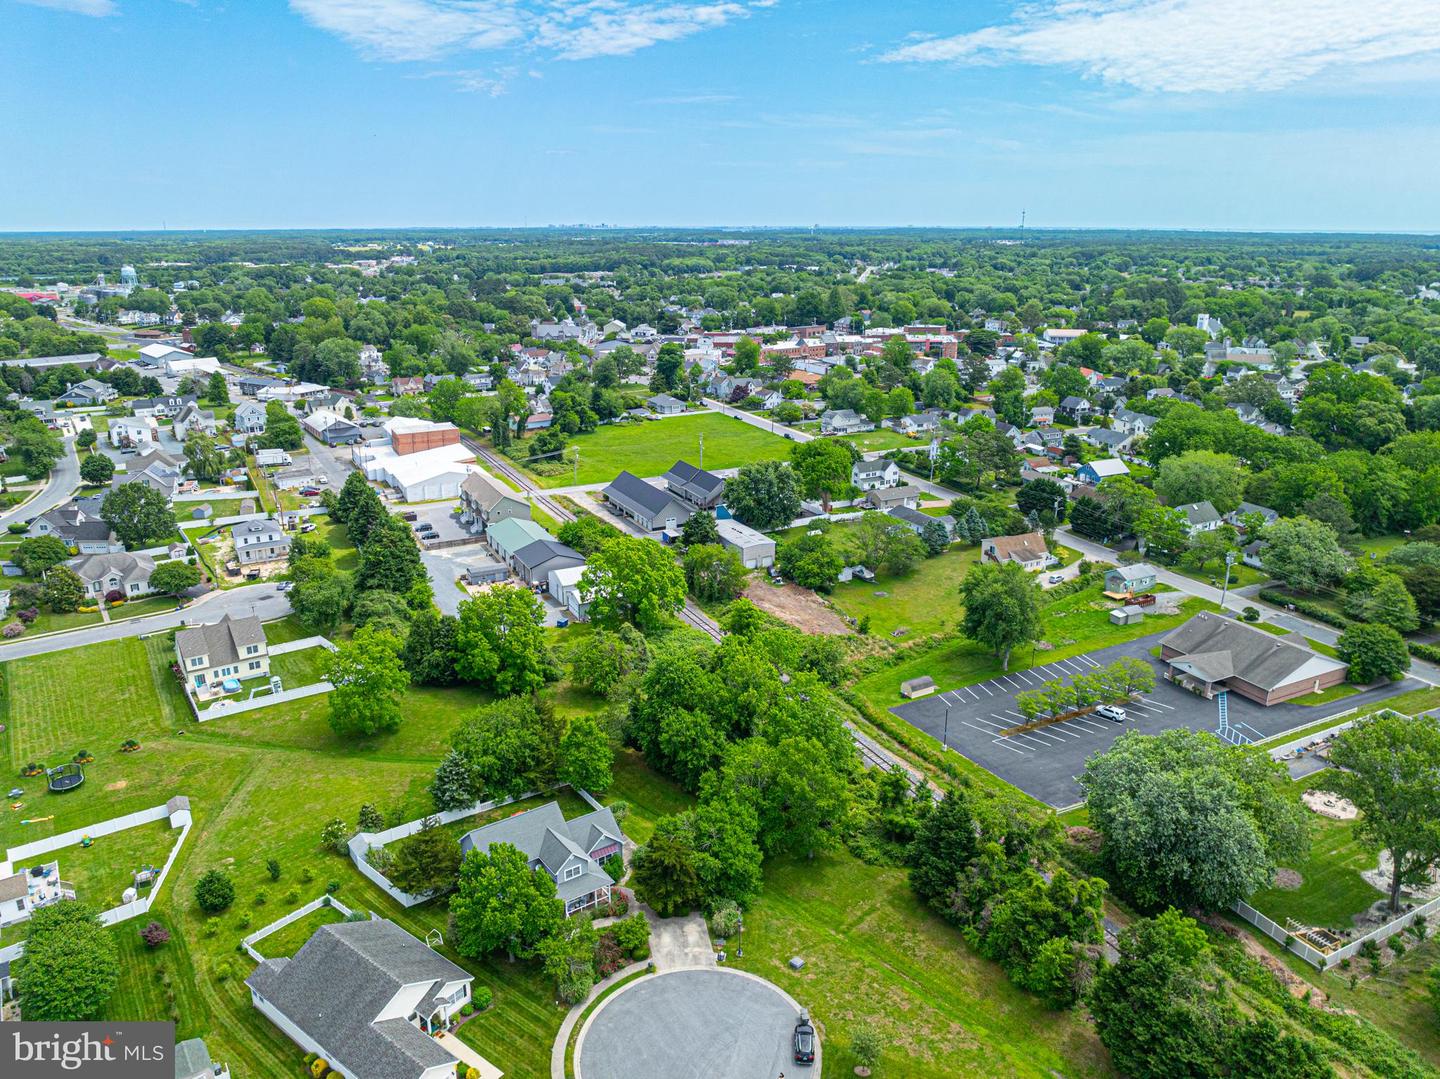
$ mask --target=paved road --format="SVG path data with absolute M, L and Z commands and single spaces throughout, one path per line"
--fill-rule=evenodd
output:
M 350 473 L 354 468 L 347 455 L 342 460 L 333 449 L 306 433 L 304 439 L 306 447 L 310 452 L 310 462 L 312 466 L 312 474 L 322 474 L 327 477 L 330 486 L 338 492 Z
M 702 398 L 703 402 L 712 410 L 725 415 L 733 416 L 754 427 L 801 443 L 812 441 L 816 436 L 810 433 L 789 428 L 768 418 L 730 406 L 715 399 Z
M 36 497 L 0 516 L 0 529 L 16 520 L 27 520 L 65 503 L 74 493 L 79 484 L 79 462 L 72 439 L 64 439 L 65 454 L 52 470 L 47 484 Z
M 1262 611 L 1262 620 L 1326 644 L 1334 645 L 1340 633 L 1335 628 L 1283 610 L 1260 599 L 1248 590 L 1241 596 L 1232 587 L 1222 606 L 1233 612 L 1248 604 Z M 1222 590 L 1158 566 L 1157 580 L 1179 590 L 1221 604 Z M 1081 537 L 1066 527 L 1057 530 L 1057 535 L 1065 545 L 1077 550 L 1087 557 L 1113 563 L 1117 561 L 1116 553 L 1103 546 Z M 1440 685 L 1440 667 L 1414 658 L 1410 671 L 1411 675 L 1433 685 Z
M 291 609 L 287 596 L 277 590 L 273 582 L 228 590 L 211 592 L 182 610 L 102 624 L 44 637 L 24 638 L 0 646 L 0 662 L 175 628 L 182 620 L 207 623 L 217 621 L 226 614 L 243 615 L 255 614 L 265 621 L 287 616 Z

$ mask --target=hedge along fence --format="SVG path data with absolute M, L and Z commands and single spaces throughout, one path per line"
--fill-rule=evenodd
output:
M 1261 589 L 1257 594 L 1258 599 L 1275 606 L 1290 609 L 1343 630 L 1348 629 L 1352 623 L 1349 619 L 1313 601 L 1291 596 L 1273 589 Z
M 349 908 L 329 894 L 323 894 L 318 898 L 309 902 L 243 938 L 241 943 L 247 953 L 259 963 L 267 958 L 252 946 L 262 939 L 307 916 L 314 911 L 327 906 L 337 910 L 347 919 L 354 918 L 354 912 Z M 379 918 L 372 912 L 371 919 Z

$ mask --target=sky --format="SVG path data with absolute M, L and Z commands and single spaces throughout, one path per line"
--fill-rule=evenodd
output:
M 1009 226 L 1072 227 L 1440 232 L 1440 0 L 464 0 L 0 0 L 0 230 L 438 226 L 642 225 Z

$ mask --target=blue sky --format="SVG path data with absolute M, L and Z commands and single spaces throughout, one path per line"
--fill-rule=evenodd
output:
M 902 0 L 0 0 L 0 33 L 9 45 L 0 80 L 0 229 L 616 224 L 1014 225 L 1023 208 L 1034 226 L 1440 231 L 1440 0 L 1034 0 L 1022 3 Z

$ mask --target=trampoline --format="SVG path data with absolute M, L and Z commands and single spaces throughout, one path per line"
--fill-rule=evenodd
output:
M 47 782 L 49 790 L 53 792 L 63 792 L 77 787 L 83 783 L 85 778 L 83 768 L 78 763 L 68 763 L 56 768 L 47 771 Z

